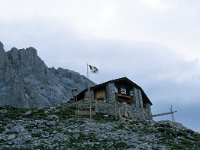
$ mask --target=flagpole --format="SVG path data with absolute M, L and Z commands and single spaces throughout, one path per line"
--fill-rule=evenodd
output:
M 89 66 L 87 62 L 87 77 L 89 80 L 89 75 L 88 66 Z
M 92 119 L 92 113 L 91 112 L 92 112 L 91 108 L 91 104 L 90 93 L 90 86 L 88 81 L 88 97 L 90 109 L 90 120 Z M 89 73 L 88 69 L 89 65 L 87 63 L 87 77 L 89 80 Z

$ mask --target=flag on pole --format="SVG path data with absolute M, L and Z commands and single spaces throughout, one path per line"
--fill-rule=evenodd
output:
M 99 71 L 95 66 L 93 66 L 89 65 L 90 71 L 93 73 L 97 74 Z

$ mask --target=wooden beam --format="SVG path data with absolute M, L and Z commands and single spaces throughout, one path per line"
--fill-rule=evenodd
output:
M 173 114 L 177 112 L 178 111 L 174 111 L 170 112 L 167 112 L 154 115 L 151 116 L 153 117 L 161 116 Z

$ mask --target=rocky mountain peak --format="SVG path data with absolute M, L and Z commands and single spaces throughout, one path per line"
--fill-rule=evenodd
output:
M 3 44 L 1 42 L 0 46 L 4 53 L 0 54 L 0 106 L 4 106 L 6 105 L 15 107 L 32 108 L 34 107 L 39 108 L 56 105 L 57 104 L 67 102 L 72 96 L 71 89 L 75 88 L 80 91 L 86 88 L 86 83 L 88 82 L 95 84 L 89 80 L 85 77 L 76 72 L 66 69 L 56 69 L 48 68 L 41 58 L 37 55 L 37 51 L 35 48 L 31 47 L 24 49 L 18 49 L 14 47 L 9 51 L 5 52 L 3 48 Z
M 10 52 L 15 53 L 19 50 L 15 47 L 12 47 L 10 51 Z
M 0 53 L 3 52 L 5 52 L 3 43 L 0 41 Z

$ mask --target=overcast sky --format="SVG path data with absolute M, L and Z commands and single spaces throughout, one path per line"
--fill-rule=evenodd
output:
M 49 67 L 61 67 L 71 69 L 81 74 L 86 75 L 86 64 L 88 63 L 97 66 L 100 71 L 98 75 L 91 75 L 90 77 L 94 82 L 99 83 L 112 79 L 126 76 L 143 88 L 153 103 L 152 110 L 154 114 L 162 112 L 168 111 L 171 103 L 178 112 L 175 116 L 176 120 L 184 125 L 197 131 L 200 131 L 200 108 L 200 42 L 200 1 L 198 0 L 72 0 L 0 0 L 0 39 L 4 44 L 6 50 L 16 47 L 18 48 L 35 47 L 38 51 L 39 55 Z M 171 119 L 169 116 L 159 119 Z

